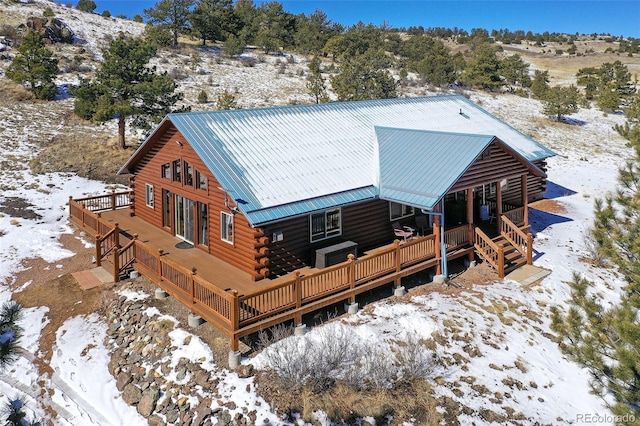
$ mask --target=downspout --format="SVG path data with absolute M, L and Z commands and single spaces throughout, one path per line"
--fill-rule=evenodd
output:
M 434 211 L 421 209 L 422 213 L 431 215 L 435 215 L 440 217 L 440 227 L 441 261 L 441 267 L 442 275 L 446 278 L 448 278 L 447 259 L 447 253 L 445 240 L 444 209 L 444 198 L 441 202 L 440 212 L 436 212 Z

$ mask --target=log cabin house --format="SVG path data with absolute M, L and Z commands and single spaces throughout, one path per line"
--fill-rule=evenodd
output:
M 531 262 L 531 236 L 528 232 L 528 203 L 542 198 L 545 187 L 545 160 L 555 153 L 459 95 L 439 96 L 236 110 L 169 114 L 140 146 L 119 172 L 131 174 L 130 192 L 70 201 L 70 219 L 96 236 L 96 259 L 111 259 L 115 277 L 127 267 L 133 267 L 232 338 L 232 350 L 237 350 L 239 337 L 291 318 L 300 323 L 303 314 L 341 300 L 354 301 L 358 293 L 391 281 L 399 285 L 401 277 L 430 267 L 438 274 L 447 274 L 447 258 L 478 256 L 493 265 L 501 276 L 523 263 Z

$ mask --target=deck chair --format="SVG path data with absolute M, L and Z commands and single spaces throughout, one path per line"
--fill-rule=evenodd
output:
M 406 241 L 410 240 L 413 236 L 414 232 L 414 229 L 407 226 L 401 226 L 399 222 L 394 222 L 392 225 L 393 230 L 396 237 L 401 238 L 405 241 Z

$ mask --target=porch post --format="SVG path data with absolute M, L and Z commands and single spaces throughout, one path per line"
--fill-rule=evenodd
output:
M 435 257 L 437 261 L 436 268 L 436 275 L 442 275 L 441 258 L 441 230 L 440 223 L 441 219 L 439 214 L 435 214 L 433 217 L 433 229 L 435 237 L 434 245 L 435 251 Z M 437 212 L 439 209 L 439 205 L 435 205 L 434 212 Z
M 501 181 L 499 180 L 497 181 L 496 182 L 496 214 L 497 226 L 499 231 L 501 230 L 502 220 L 501 222 L 501 217 L 503 213 L 502 204 L 502 196 Z
M 474 237 L 474 220 L 473 197 L 473 188 L 469 188 L 466 190 L 467 202 L 467 212 L 468 234 L 468 242 L 473 245 Z M 468 254 L 469 261 L 473 261 L 475 256 L 473 251 Z
M 524 226 L 528 226 L 528 195 L 527 174 L 523 174 L 521 178 L 522 206 L 523 204 L 523 218 Z

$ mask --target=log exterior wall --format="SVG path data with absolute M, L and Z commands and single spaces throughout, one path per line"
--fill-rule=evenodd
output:
M 268 274 L 264 251 L 265 242 L 260 231 L 251 228 L 245 217 L 240 213 L 233 215 L 234 225 L 233 244 L 222 240 L 220 235 L 221 212 L 230 212 L 225 205 L 225 193 L 219 189 L 220 184 L 211 173 L 185 139 L 175 128 L 170 127 L 164 132 L 156 132 L 158 139 L 136 165 L 132 182 L 135 204 L 135 215 L 175 236 L 174 194 L 180 195 L 196 202 L 194 214 L 195 222 L 195 239 L 194 246 L 198 249 L 203 250 L 252 275 L 258 279 Z M 170 164 L 175 160 L 180 160 L 183 166 L 186 160 L 193 168 L 194 186 L 178 182 L 162 177 L 162 164 Z M 196 203 L 205 203 L 208 208 L 208 245 L 203 245 L 198 239 L 198 230 L 199 220 Z M 163 189 L 171 192 L 171 227 L 163 227 Z M 146 184 L 153 184 L 154 200 L 153 208 L 145 204 Z M 207 190 L 196 189 L 196 171 L 207 177 Z M 234 205 L 230 198 L 230 206 Z

